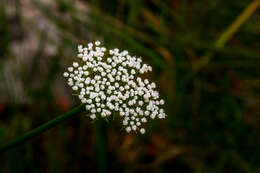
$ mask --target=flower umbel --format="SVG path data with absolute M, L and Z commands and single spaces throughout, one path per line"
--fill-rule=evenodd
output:
M 155 83 L 151 82 L 147 79 L 142 79 L 139 75 L 152 71 L 152 67 L 142 63 L 142 59 L 134 56 L 130 56 L 127 50 L 120 52 L 117 48 L 109 50 L 100 46 L 101 42 L 97 41 L 94 43 L 89 43 L 86 48 L 81 45 L 78 46 L 78 62 L 73 62 L 73 66 L 68 68 L 68 72 L 66 72 L 62 75 L 67 78 L 68 84 L 75 91 L 82 103 L 86 104 L 86 110 L 90 113 L 89 116 L 91 119 L 95 119 L 99 117 L 105 118 L 111 116 L 111 114 L 119 114 L 123 120 L 122 122 L 124 127 L 127 132 L 139 130 L 143 135 L 146 132 L 142 125 L 150 119 L 160 118 L 161 119 L 166 117 L 165 111 L 161 107 L 165 101 L 159 98 L 159 93 L 155 90 L 156 86 Z

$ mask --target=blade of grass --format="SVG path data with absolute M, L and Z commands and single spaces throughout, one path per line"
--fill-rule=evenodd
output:
M 56 126 L 57 125 L 82 112 L 85 111 L 85 105 L 83 104 L 79 106 L 57 117 L 34 129 L 19 137 L 8 143 L 1 146 L 0 147 L 0 152 L 3 152 L 13 148 L 20 144 L 21 144 L 37 136 L 51 128 Z
M 260 0 L 254 0 L 252 3 L 247 6 L 247 7 L 236 19 L 220 36 L 218 40 L 216 41 L 214 46 L 217 48 L 221 48 L 225 45 L 227 41 L 231 39 L 231 38 L 238 30 L 247 20 L 258 8 L 260 5 Z M 208 64 L 209 62 L 212 58 L 214 54 L 214 52 L 212 51 L 210 51 L 206 53 L 198 63 L 196 63 L 195 68 L 195 73 L 197 70 L 198 72 L 200 68 Z

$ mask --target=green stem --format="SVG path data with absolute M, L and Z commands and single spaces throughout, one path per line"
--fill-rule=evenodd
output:
M 53 127 L 74 116 L 84 111 L 85 109 L 85 105 L 83 104 L 79 106 L 57 117 L 52 120 L 51 120 L 40 126 L 39 127 L 32 130 L 10 142 L 1 146 L 0 147 L 0 152 L 3 152 L 8 150 L 9 149 L 16 147 L 16 146 L 25 142 L 40 134 Z
M 246 21 L 258 8 L 260 5 L 260 0 L 255 0 L 251 3 L 247 6 L 247 7 L 226 30 L 221 34 L 219 38 L 215 43 L 215 48 L 222 48 L 226 43 L 237 31 Z M 214 52 L 210 51 L 206 53 L 202 58 L 195 66 L 195 72 L 199 71 L 200 68 L 208 64 L 209 62 L 212 58 L 214 54 Z
M 107 140 L 106 130 L 106 125 L 104 121 L 97 121 L 95 124 L 94 128 L 95 140 L 95 146 L 97 162 L 98 167 L 98 171 L 99 173 L 103 173 L 107 172 L 108 165 L 107 150 L 106 140 Z
M 225 44 L 235 33 L 245 22 L 256 10 L 259 6 L 260 4 L 260 0 L 256 0 L 252 2 L 242 13 L 226 30 L 216 42 L 215 45 L 217 47 L 223 47 Z

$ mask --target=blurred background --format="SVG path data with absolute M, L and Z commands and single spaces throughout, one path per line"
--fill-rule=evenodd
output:
M 253 1 L 247 0 L 122 0 L 0 0 L 0 144 L 6 143 L 30 130 L 81 104 L 77 97 L 71 95 L 72 92 L 62 74 L 75 59 L 78 44 L 85 44 L 91 41 L 100 40 L 109 48 L 128 49 L 131 55 L 142 56 L 144 61 L 152 65 L 153 71 L 148 77 L 157 84 L 161 97 L 166 100 L 165 108 L 168 115 L 167 119 L 149 122 L 146 135 L 128 134 L 122 129 L 120 121 L 105 122 L 101 120 L 93 123 L 83 113 L 14 149 L 0 154 L 0 173 L 40 172 L 58 172 L 164 172 L 205 173 L 229 172 L 240 173 L 260 172 L 260 58 L 260 14 L 258 9 L 251 15 L 227 43 L 216 47 L 216 42 L 232 23 Z

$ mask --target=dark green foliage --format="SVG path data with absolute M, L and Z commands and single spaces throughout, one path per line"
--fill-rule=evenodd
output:
M 149 122 L 146 135 L 127 134 L 121 129 L 118 120 L 112 122 L 98 121 L 90 124 L 90 119 L 81 116 L 51 130 L 21 146 L 0 155 L 0 172 L 163 172 L 192 172 L 196 173 L 221 172 L 260 172 L 260 138 L 259 134 L 260 112 L 260 41 L 260 17 L 258 8 L 223 46 L 215 47 L 215 43 L 232 23 L 252 1 L 248 0 L 216 0 L 212 1 L 164 0 L 98 0 L 82 1 L 60 0 L 52 1 L 54 5 L 49 5 L 37 0 L 30 0 L 32 7 L 41 17 L 27 19 L 27 15 L 30 11 L 24 11 L 19 0 L 15 0 L 8 2 L 1 0 L 0 6 L 0 144 L 4 144 L 27 131 L 36 127 L 79 104 L 77 98 L 70 96 L 72 92 L 66 85 L 61 74 L 75 58 L 77 44 L 82 44 L 99 39 L 109 48 L 116 47 L 129 50 L 130 54 L 144 57 L 144 61 L 153 66 L 153 73 L 148 76 L 151 80 L 156 82 L 162 96 L 166 101 L 167 119 Z M 6 70 L 8 66 L 7 62 L 21 58 L 17 66 L 17 74 L 16 78 L 21 80 L 24 100 L 21 101 L 15 97 L 16 89 L 20 87 L 9 79 Z M 39 42 L 35 42 L 37 51 L 26 52 L 26 57 L 15 53 L 15 44 L 25 45 L 24 40 L 28 39 L 30 33 L 35 33 Z M 209 54 L 211 58 L 202 66 L 198 65 L 204 57 Z M 16 11 L 14 14 L 7 13 L 7 8 L 15 7 Z M 38 26 L 37 21 L 43 21 L 43 30 Z M 54 35 L 51 29 L 44 28 L 51 25 L 55 30 Z M 52 54 L 48 53 L 47 47 L 52 47 Z M 79 8 L 79 3 L 86 8 Z M 15 27 L 20 29 L 11 29 Z

